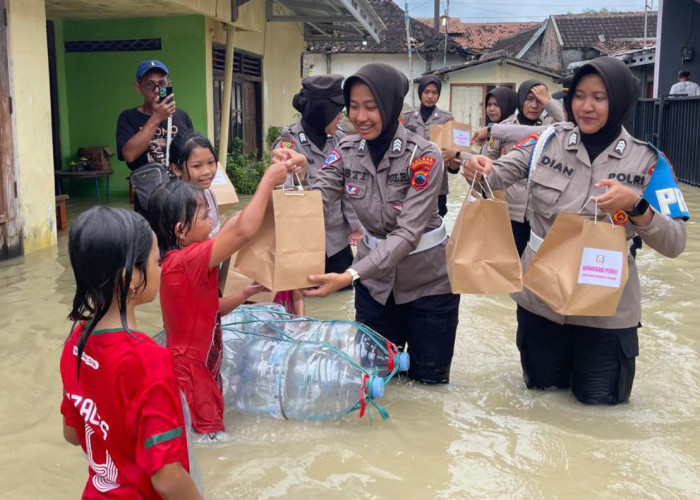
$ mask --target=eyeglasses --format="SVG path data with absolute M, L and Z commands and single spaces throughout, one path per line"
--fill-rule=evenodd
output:
M 147 91 L 152 91 L 157 87 L 161 88 L 166 86 L 169 84 L 169 80 L 165 79 L 163 79 L 158 81 L 148 80 L 142 83 L 141 82 L 142 89 L 143 88 Z

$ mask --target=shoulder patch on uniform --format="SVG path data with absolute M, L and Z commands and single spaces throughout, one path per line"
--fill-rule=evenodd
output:
M 300 132 L 298 135 L 300 143 L 304 144 L 308 142 L 308 140 L 305 133 L 304 132 Z
M 569 137 L 568 142 L 568 146 L 570 146 L 578 144 L 578 135 L 576 132 L 572 132 Z
M 324 161 L 322 165 L 321 169 L 324 169 L 335 163 L 337 163 L 341 158 L 342 157 L 340 153 L 337 149 L 332 149 Z
M 624 226 L 629 222 L 629 217 L 627 213 L 623 210 L 619 210 L 613 214 L 613 221 L 615 225 L 619 225 Z
M 402 144 L 402 140 L 399 138 L 397 138 L 393 141 L 392 146 L 392 152 L 397 152 L 401 150 Z
M 428 156 L 422 156 L 412 161 L 408 168 L 412 171 L 411 180 L 411 185 L 414 189 L 419 190 L 427 188 L 430 182 L 430 174 L 432 169 L 437 162 L 436 158 Z
M 614 149 L 615 152 L 621 155 L 623 154 L 626 148 L 627 144 L 625 140 L 624 139 L 620 139 L 616 145 Z
M 536 133 L 534 133 L 516 143 L 514 147 L 526 147 L 534 145 L 539 137 L 540 134 Z
M 280 140 L 280 146 L 281 148 L 290 149 L 294 147 L 294 140 L 290 137 L 282 137 Z

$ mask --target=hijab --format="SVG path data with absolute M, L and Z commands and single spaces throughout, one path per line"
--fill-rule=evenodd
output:
M 418 89 L 418 94 L 420 99 L 424 90 L 429 84 L 433 84 L 437 87 L 438 97 L 441 93 L 442 82 L 437 76 L 433 75 L 426 75 L 419 80 Z M 422 104 L 421 101 L 420 110 L 421 117 L 425 123 L 434 111 L 435 110 L 435 106 L 428 107 Z
M 360 82 L 368 86 L 377 103 L 382 122 L 382 130 L 379 136 L 373 140 L 366 142 L 374 165 L 377 166 L 383 157 L 396 133 L 399 123 L 399 119 L 403 106 L 403 101 L 409 89 L 409 82 L 404 74 L 388 64 L 382 63 L 372 63 L 362 67 L 354 74 L 346 79 L 343 87 L 343 91 L 346 105 L 349 111 L 350 105 L 350 94 L 353 84 Z
M 302 114 L 301 125 L 309 138 L 319 149 L 323 150 L 328 137 L 325 131 L 326 126 L 333 121 L 342 110 L 344 103 L 342 96 L 342 77 L 338 75 L 321 75 L 303 78 L 301 91 L 293 97 L 293 107 Z
M 526 97 L 532 88 L 539 85 L 545 85 L 545 83 L 540 80 L 532 79 L 522 82 L 518 89 L 518 103 L 517 107 L 518 113 L 517 119 L 520 124 L 533 126 L 536 125 L 537 119 L 532 120 L 526 117 L 523 109 Z
M 496 87 L 488 93 L 486 97 L 485 106 L 488 105 L 489 96 L 493 96 L 496 100 L 500 109 L 500 113 L 501 113 L 499 122 L 501 122 L 513 114 L 518 107 L 518 93 L 507 87 Z
M 591 60 L 575 72 L 565 103 L 567 113 L 570 121 L 576 123 L 571 104 L 576 88 L 582 77 L 591 74 L 598 74 L 603 81 L 608 95 L 608 120 L 601 130 L 593 134 L 587 134 L 581 133 L 581 139 L 588 153 L 591 162 L 615 140 L 621 132 L 622 124 L 630 110 L 634 107 L 641 93 L 641 87 L 638 80 L 623 62 L 615 58 L 606 56 Z

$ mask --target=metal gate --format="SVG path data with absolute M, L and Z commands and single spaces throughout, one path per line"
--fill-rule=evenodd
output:
M 695 186 L 700 186 L 700 97 L 666 97 L 656 99 L 640 99 L 633 112 L 628 118 L 625 125 L 629 132 L 639 139 L 652 143 L 665 153 L 673 166 L 679 181 Z

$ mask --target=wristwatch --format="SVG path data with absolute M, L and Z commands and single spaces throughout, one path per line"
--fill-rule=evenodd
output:
M 492 128 L 494 124 L 494 122 L 491 122 L 486 126 L 487 130 L 488 137 L 490 137 L 491 136 Z
M 625 211 L 629 217 L 636 217 L 644 214 L 648 210 L 649 206 L 649 203 L 643 196 L 638 199 L 634 205 L 633 209 L 630 211 Z
M 356 280 L 360 279 L 359 273 L 355 270 L 352 268 L 347 268 L 346 272 L 351 276 L 353 284 Z

